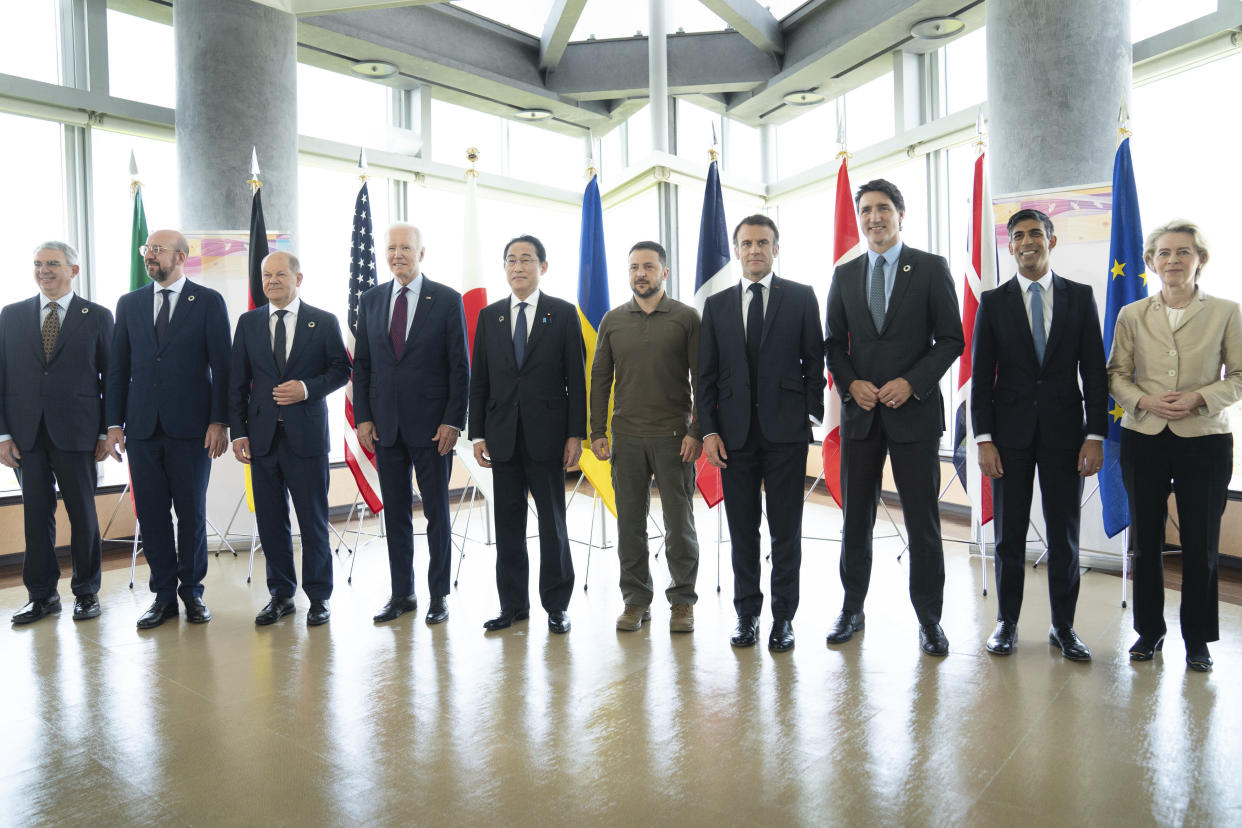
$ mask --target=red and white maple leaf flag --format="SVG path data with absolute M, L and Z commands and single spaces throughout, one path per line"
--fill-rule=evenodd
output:
M 834 231 L 834 269 L 863 254 L 852 190 L 848 176 L 847 159 L 843 156 L 837 178 Z M 822 453 L 825 485 L 837 506 L 841 507 L 843 503 L 841 484 L 841 437 L 840 433 L 841 399 L 829 374 L 826 414 L 824 425 L 827 430 L 822 445 Z

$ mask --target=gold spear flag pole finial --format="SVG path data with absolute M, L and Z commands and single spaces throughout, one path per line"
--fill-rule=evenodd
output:
M 360 147 L 359 159 L 358 162 L 359 178 L 361 183 L 364 183 L 368 180 L 369 176 L 367 172 L 368 166 L 365 153 L 365 149 Z
M 466 151 L 466 156 L 471 166 L 465 171 L 465 178 L 468 180 L 472 178 L 478 179 L 479 173 L 475 166 L 481 155 L 480 150 L 476 147 L 469 147 Z
M 978 106 L 976 122 L 976 140 L 973 142 L 978 154 L 982 154 L 986 150 L 985 127 L 985 121 L 983 111 L 983 104 Z
M 719 143 L 714 119 L 711 125 L 712 141 L 709 151 L 709 162 L 716 162 L 719 158 L 719 153 L 717 149 Z
M 261 188 L 262 184 L 261 180 L 259 179 L 260 171 L 257 155 L 257 148 L 252 146 L 252 157 L 250 167 L 250 177 L 245 182 L 250 186 L 252 197 Z
M 131 179 L 130 188 L 132 197 L 142 186 L 140 179 L 138 167 L 136 161 L 136 157 L 132 149 L 129 164 L 129 171 Z
M 837 142 L 840 148 L 836 156 L 836 160 L 853 158 L 851 154 L 847 151 L 846 126 L 846 115 L 843 96 L 839 96 L 836 100 Z
M 1118 122 L 1118 144 L 1133 134 L 1129 128 L 1130 116 L 1129 117 L 1127 97 L 1123 91 L 1119 109 Z

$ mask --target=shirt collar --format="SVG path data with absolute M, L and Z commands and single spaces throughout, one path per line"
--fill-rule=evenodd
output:
M 67 312 L 75 294 L 71 290 L 57 300 L 50 300 L 40 292 L 38 296 L 40 310 L 45 309 L 49 303 L 54 303 Z
M 283 310 L 287 311 L 286 317 L 296 317 L 300 308 L 300 297 L 295 296 L 295 297 Z M 269 304 L 269 318 L 274 315 L 279 310 L 280 310 Z
M 904 244 L 899 238 L 891 247 L 884 251 L 878 252 L 868 247 L 867 250 L 869 269 L 873 269 L 876 261 L 879 256 L 883 255 L 885 260 L 885 267 L 893 265 L 899 260 Z
M 1048 270 L 1037 280 L 1033 280 L 1040 284 L 1041 290 L 1046 293 L 1052 290 L 1052 271 Z M 1018 273 L 1017 275 L 1020 285 L 1023 292 L 1029 292 L 1032 281 Z
M 153 288 L 157 293 L 162 290 L 167 289 L 178 295 L 182 292 L 187 282 L 186 278 L 183 273 L 174 283 L 166 286 L 162 286 L 158 283 L 153 283 Z
M 671 309 L 671 302 L 673 301 L 666 291 L 665 291 L 653 312 L 669 312 Z M 637 298 L 632 295 L 630 299 L 625 306 L 627 310 L 632 312 L 647 313 L 637 304 Z
M 538 304 L 540 296 L 540 291 L 537 287 L 526 299 L 522 300 L 517 298 L 515 294 L 510 293 L 510 306 L 515 315 L 518 309 L 517 307 L 520 302 L 526 302 L 528 307 L 533 310 Z
M 421 295 L 424 275 L 420 272 L 406 287 L 409 292 L 407 299 L 411 296 L 415 298 Z M 399 281 L 394 278 L 392 283 L 393 287 L 390 296 L 390 301 L 395 301 L 396 297 L 402 286 Z
M 774 276 L 774 272 L 770 272 L 760 280 L 757 283 L 763 286 L 765 291 L 770 290 Z M 745 277 L 741 278 L 741 288 L 743 292 L 748 291 L 751 285 L 756 283 Z

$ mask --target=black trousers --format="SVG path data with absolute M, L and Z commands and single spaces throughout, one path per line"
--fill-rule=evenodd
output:
M 792 620 L 797 611 L 800 594 L 801 538 L 807 443 L 775 443 L 763 438 L 756 413 L 752 415 L 747 441 L 742 448 L 730 450 L 721 476 L 725 511 L 731 537 L 735 611 L 739 615 L 760 615 L 764 603 L 760 581 L 760 554 L 761 486 L 766 494 L 767 514 L 771 543 L 771 576 L 772 614 L 774 620 Z
M 1134 559 L 1133 588 L 1134 629 L 1142 636 L 1152 638 L 1165 634 L 1163 565 L 1162 560 L 1169 493 L 1175 494 L 1182 551 L 1183 575 L 1180 612 L 1182 635 L 1187 642 L 1204 643 L 1218 640 L 1218 555 L 1221 518 L 1225 507 L 1232 470 L 1232 434 L 1217 434 L 1191 438 L 1179 437 L 1167 428 L 1157 435 L 1145 435 L 1129 429 L 1122 429 L 1120 464 L 1129 502 Z
M 1080 506 L 1083 482 L 1076 469 L 1080 447 L 1047 448 L 1036 439 L 1036 444 L 1018 449 L 997 446 L 1004 472 L 1003 477 L 992 481 L 997 536 L 995 566 L 998 589 L 998 620 L 1017 624 L 1023 598 L 1027 538 L 1035 474 L 1038 469 L 1048 548 L 1047 571 L 1052 625 L 1058 629 L 1073 626 L 1080 583 L 1079 558 Z
M 533 458 L 527 451 L 521 423 L 519 421 L 514 456 L 504 462 L 493 461 L 494 510 L 497 536 L 496 580 L 501 609 L 523 610 L 529 608 L 529 564 L 526 535 L 529 496 L 533 497 L 538 519 L 540 552 L 539 591 L 542 606 L 549 612 L 566 610 L 572 594 L 575 578 L 566 525 L 565 472 L 560 461 L 549 461 Z
M 25 544 L 22 575 L 31 601 L 46 600 L 56 595 L 61 572 L 55 549 L 57 497 L 54 486 L 59 486 L 71 527 L 72 592 L 75 596 L 98 593 L 100 587 L 102 547 L 94 498 L 97 470 L 93 451 L 64 451 L 56 448 L 41 421 L 33 448 L 22 453 L 18 475 L 23 497 Z
M 390 570 L 391 594 L 395 599 L 414 594 L 412 502 L 411 473 L 416 476 L 427 526 L 427 540 L 429 552 L 428 585 L 431 599 L 446 596 L 450 588 L 451 550 L 448 490 L 453 454 L 441 455 L 433 442 L 416 446 L 408 444 L 400 433 L 391 448 L 376 443 L 375 451 L 384 507 Z
M 872 564 L 872 537 L 880 495 L 885 455 L 890 459 L 909 540 L 909 594 L 920 625 L 939 623 L 943 603 L 944 566 L 938 503 L 940 474 L 937 439 L 898 443 L 886 433 L 881 417 L 875 416 L 870 433 L 863 439 L 842 439 L 842 471 L 844 522 L 840 574 L 844 590 L 843 610 L 850 612 L 861 612 L 868 590 Z

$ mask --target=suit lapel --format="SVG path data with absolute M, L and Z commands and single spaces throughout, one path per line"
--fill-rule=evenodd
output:
M 276 365 L 270 325 L 271 311 L 270 304 L 256 309 L 256 312 L 244 318 L 244 324 L 248 324 L 252 327 L 250 333 L 253 337 L 260 354 L 266 354 L 266 357 L 260 356 L 263 364 L 271 370 L 273 374 L 279 376 Z
M 868 303 L 867 290 L 867 278 L 869 267 L 869 258 L 865 252 L 852 262 L 857 263 L 853 270 L 844 270 L 841 275 L 845 282 L 842 287 L 845 292 L 845 301 L 847 305 L 847 315 L 851 318 L 865 318 L 871 321 L 874 330 L 875 328 Z M 877 337 L 880 330 L 876 329 Z M 849 305 L 853 306 L 851 313 Z
M 765 310 L 760 347 L 766 342 L 770 333 L 774 326 L 783 294 L 783 281 L 774 275 L 772 280 L 768 305 Z
M 415 339 L 421 332 L 420 327 L 422 323 L 426 321 L 435 303 L 435 298 L 429 286 L 429 281 L 424 273 L 421 292 L 414 301 L 410 302 L 407 311 L 410 320 L 404 348 L 402 354 L 402 360 L 412 349 L 412 345 Z
M 42 365 L 45 358 L 42 342 L 42 334 L 41 330 L 43 310 L 46 300 L 41 293 L 29 300 L 29 311 L 24 315 L 23 330 L 21 335 L 36 356 Z
M 726 289 L 726 295 L 723 301 L 726 320 L 724 324 L 725 331 L 730 331 L 732 338 L 745 344 L 746 331 L 742 313 L 742 287 L 740 282 Z
M 1033 336 L 1023 296 L 1025 280 L 1021 276 L 1014 275 L 1006 284 L 1002 294 L 1005 320 L 1005 324 L 1015 331 L 1023 349 L 1028 355 L 1031 363 L 1037 363 Z
M 1045 349 L 1045 363 L 1063 335 L 1069 323 L 1069 289 L 1065 281 L 1058 276 L 1054 272 L 1052 276 L 1053 306 L 1051 325 Z
M 187 279 L 171 312 L 165 340 L 162 344 L 157 344 L 157 350 L 164 350 L 182 331 L 187 329 L 187 322 L 195 315 L 199 297 L 200 287 Z M 154 316 L 152 315 L 151 329 L 154 338 Z M 154 308 L 154 291 L 152 297 L 152 308 Z
M 495 332 L 496 347 L 500 351 L 508 369 L 513 372 L 517 372 L 516 358 L 513 347 L 512 325 L 509 316 L 512 307 L 507 299 L 495 304 L 488 313 L 489 321 Z
M 1177 326 L 1171 329 L 1175 332 L 1183 327 L 1202 311 L 1203 305 L 1200 294 L 1197 290 L 1194 297 L 1183 313 Z M 1165 316 L 1167 320 L 1167 312 Z
M 85 317 L 89 315 L 90 309 L 80 297 L 74 295 L 65 316 L 64 321 L 61 325 L 57 340 L 48 362 L 54 361 L 64 347 L 66 342 L 83 326 Z
M 906 294 L 912 281 L 916 275 L 914 256 L 912 249 L 907 245 L 903 245 L 901 254 L 898 260 L 894 281 L 893 289 L 888 301 L 884 321 L 879 331 L 880 335 L 887 329 Z
M 535 316 L 526 347 L 524 362 L 528 362 L 534 350 L 544 337 L 544 330 L 550 326 L 554 315 L 551 309 L 551 304 L 546 295 L 541 292 L 535 311 Z
M 300 306 L 299 312 L 296 318 L 295 331 L 286 364 L 286 373 L 291 375 L 297 360 L 311 348 L 313 338 L 317 328 L 317 323 L 315 309 L 310 307 L 303 302 Z

